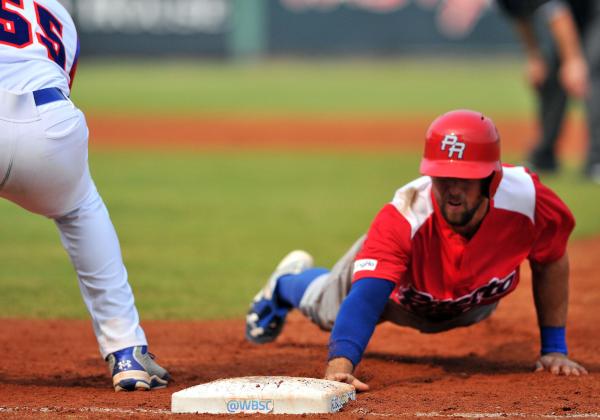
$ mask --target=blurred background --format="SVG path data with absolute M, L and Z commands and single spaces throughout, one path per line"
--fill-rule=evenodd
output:
M 401 54 L 474 53 L 498 54 L 504 52 L 515 53 L 517 45 L 504 18 L 499 15 L 491 0 L 250 0 L 70 0 L 62 2 L 71 12 L 79 27 L 82 45 L 82 54 L 89 56 L 114 55 L 159 56 L 181 56 L 235 58 L 364 56 L 375 57 L 397 56 Z
M 399 187 L 416 177 L 425 129 L 436 116 L 453 108 L 473 108 L 492 116 L 502 135 L 504 161 L 519 164 L 529 149 L 536 130 L 534 100 L 523 76 L 523 56 L 511 25 L 490 0 L 62 0 L 75 19 L 81 39 L 81 58 L 71 97 L 87 116 L 90 132 L 90 166 L 117 230 L 142 319 L 184 319 L 243 318 L 250 300 L 267 279 L 278 260 L 291 249 L 304 248 L 313 254 L 318 265 L 331 266 L 368 226 L 375 215 Z M 75 277 L 52 222 L 25 212 L 8 202 L 0 202 L 2 266 L 0 273 L 0 303 L 6 317 L 87 318 Z M 566 162 L 560 173 L 542 177 L 569 204 L 578 220 L 575 239 L 599 233 L 598 187 L 582 179 L 579 172 L 585 142 L 580 105 L 575 102 L 561 140 L 561 155 Z

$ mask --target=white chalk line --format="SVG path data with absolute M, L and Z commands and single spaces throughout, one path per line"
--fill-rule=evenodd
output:
M 498 412 L 494 413 L 478 412 L 457 412 L 453 413 L 431 412 L 399 413 L 382 413 L 370 412 L 362 408 L 351 411 L 364 416 L 387 417 L 410 416 L 428 418 L 438 417 L 453 418 L 499 418 L 516 417 L 529 418 L 533 417 L 555 419 L 594 418 L 600 418 L 600 413 L 584 413 L 544 414 L 513 412 Z M 162 409 L 147 409 L 143 408 L 129 409 L 120 408 L 86 407 L 73 408 L 61 407 L 42 407 L 38 408 L 22 407 L 0 407 L 0 414 L 5 413 L 56 413 L 73 412 L 130 415 L 169 415 L 173 414 L 170 410 Z
M 114 408 L 94 407 L 81 407 L 77 408 L 57 407 L 42 407 L 38 408 L 22 407 L 0 407 L 0 414 L 5 413 L 17 413 L 21 412 L 26 413 L 58 413 L 69 412 L 92 413 L 115 414 L 122 414 L 127 415 L 138 414 L 159 415 L 172 414 L 170 410 L 160 409 L 147 409 L 143 408 L 131 409 Z
M 432 412 L 424 413 L 418 412 L 413 414 L 417 417 L 452 417 L 475 418 L 495 418 L 518 417 L 534 417 L 558 419 L 567 418 L 600 418 L 600 413 L 585 413 L 545 414 L 511 412 L 485 413 L 446 413 Z
M 364 409 L 357 409 L 352 412 L 354 413 L 366 416 L 383 417 L 396 417 L 400 415 L 428 418 L 438 417 L 451 418 L 504 418 L 515 417 L 530 418 L 535 417 L 539 418 L 562 419 L 585 418 L 600 418 L 600 413 L 571 413 L 557 414 L 553 413 L 549 414 L 525 413 L 517 412 L 497 412 L 493 413 L 479 412 L 457 412 L 453 413 L 431 412 L 399 413 L 382 413 L 370 412 Z

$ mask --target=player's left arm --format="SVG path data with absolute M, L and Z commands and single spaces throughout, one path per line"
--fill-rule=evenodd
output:
M 568 358 L 568 354 L 565 333 L 567 319 L 569 292 L 569 261 L 567 251 L 567 242 L 575 224 L 574 218 L 567 206 L 554 192 L 540 182 L 536 175 L 532 175 L 536 192 L 534 233 L 535 239 L 529 257 L 532 274 L 533 293 L 540 331 L 541 343 L 541 355 L 536 363 L 536 371 L 546 370 L 558 375 L 579 375 L 588 373 L 583 367 Z
M 565 336 L 565 329 L 567 318 L 569 290 L 568 280 L 569 276 L 569 262 L 567 252 L 555 262 L 545 263 L 530 262 L 532 273 L 533 293 L 542 342 L 541 356 L 536 363 L 536 372 L 545 370 L 557 375 L 576 375 L 587 374 L 587 370 L 579 364 L 569 359 L 567 355 L 567 348 Z

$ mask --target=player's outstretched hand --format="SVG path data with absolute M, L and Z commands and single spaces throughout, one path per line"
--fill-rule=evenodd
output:
M 331 374 L 326 376 L 325 379 L 335 381 L 346 383 L 352 385 L 357 391 L 361 392 L 368 391 L 369 387 L 366 383 L 362 382 L 355 377 L 351 374 L 345 373 L 337 373 Z
M 360 392 L 369 390 L 369 386 L 353 376 L 354 367 L 351 361 L 343 357 L 340 357 L 329 360 L 325 374 L 325 379 L 340 382 L 347 383 L 353 386 L 356 390 Z
M 565 355 L 561 353 L 548 353 L 539 358 L 536 363 L 535 371 L 538 372 L 546 370 L 555 375 L 563 375 L 567 376 L 571 375 L 578 376 L 588 374 L 587 370 L 582 366 L 571 360 Z

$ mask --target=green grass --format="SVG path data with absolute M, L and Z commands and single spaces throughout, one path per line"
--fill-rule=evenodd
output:
M 494 116 L 527 114 L 532 110 L 531 94 L 522 77 L 522 61 L 518 58 L 512 57 L 469 59 L 446 57 L 434 59 L 416 58 L 386 61 L 351 60 L 333 61 L 279 61 L 248 64 L 229 64 L 202 61 L 120 62 L 118 66 L 108 62 L 81 62 L 72 95 L 78 104 L 85 112 L 105 112 L 171 115 L 209 113 L 267 115 L 304 114 L 321 117 L 338 114 L 403 116 L 412 115 L 436 115 L 455 108 L 473 108 Z
M 583 177 L 579 167 L 571 164 L 566 167 L 558 174 L 540 176 L 542 181 L 553 189 L 564 201 L 569 207 L 575 216 L 576 220 L 576 225 L 574 233 L 574 238 L 586 237 L 600 234 L 600 217 L 598 217 L 598 204 L 600 201 L 600 187 Z
M 307 249 L 316 256 L 318 265 L 330 266 L 367 227 L 378 209 L 391 198 L 395 189 L 413 178 L 417 172 L 418 156 L 411 154 L 373 154 L 223 153 L 95 152 L 91 154 L 92 172 L 111 214 L 121 240 L 125 260 L 143 319 L 204 318 L 241 317 L 250 299 L 263 283 L 277 261 L 289 250 L 298 247 Z M 0 199 L 2 269 L 0 273 L 0 306 L 7 317 L 83 318 L 87 315 L 80 297 L 75 274 L 61 245 L 52 221 L 28 213 Z M 600 192 L 597 186 L 580 182 L 574 170 L 559 178 L 547 178 L 550 183 L 572 208 L 578 220 L 575 236 L 582 237 L 600 231 L 600 222 L 595 211 Z
M 391 198 L 395 189 L 416 176 L 419 157 L 414 154 L 340 153 L 216 153 L 92 151 L 91 158 L 92 171 L 118 231 L 142 319 L 205 318 L 241 317 L 254 293 L 261 286 L 279 258 L 292 248 L 301 247 L 313 252 L 319 264 L 330 266 L 360 233 L 364 232 L 378 209 Z M 520 60 L 459 59 L 439 58 L 371 62 L 366 60 L 329 62 L 279 61 L 248 65 L 239 65 L 197 61 L 123 62 L 117 66 L 103 62 L 82 62 L 75 83 L 73 99 L 89 115 L 100 113 L 163 115 L 304 115 L 316 118 L 335 116 L 412 116 L 435 115 L 456 107 L 470 107 L 498 117 L 532 115 L 531 93 L 523 83 Z M 0 199 L 1 232 L 0 304 L 6 317 L 85 318 L 87 314 L 79 294 L 76 278 L 52 221 L 28 213 Z M 569 167 L 563 175 L 546 179 L 571 207 L 578 220 L 575 238 L 600 233 L 600 220 L 597 216 L 598 187 L 581 181 L 575 169 Z

